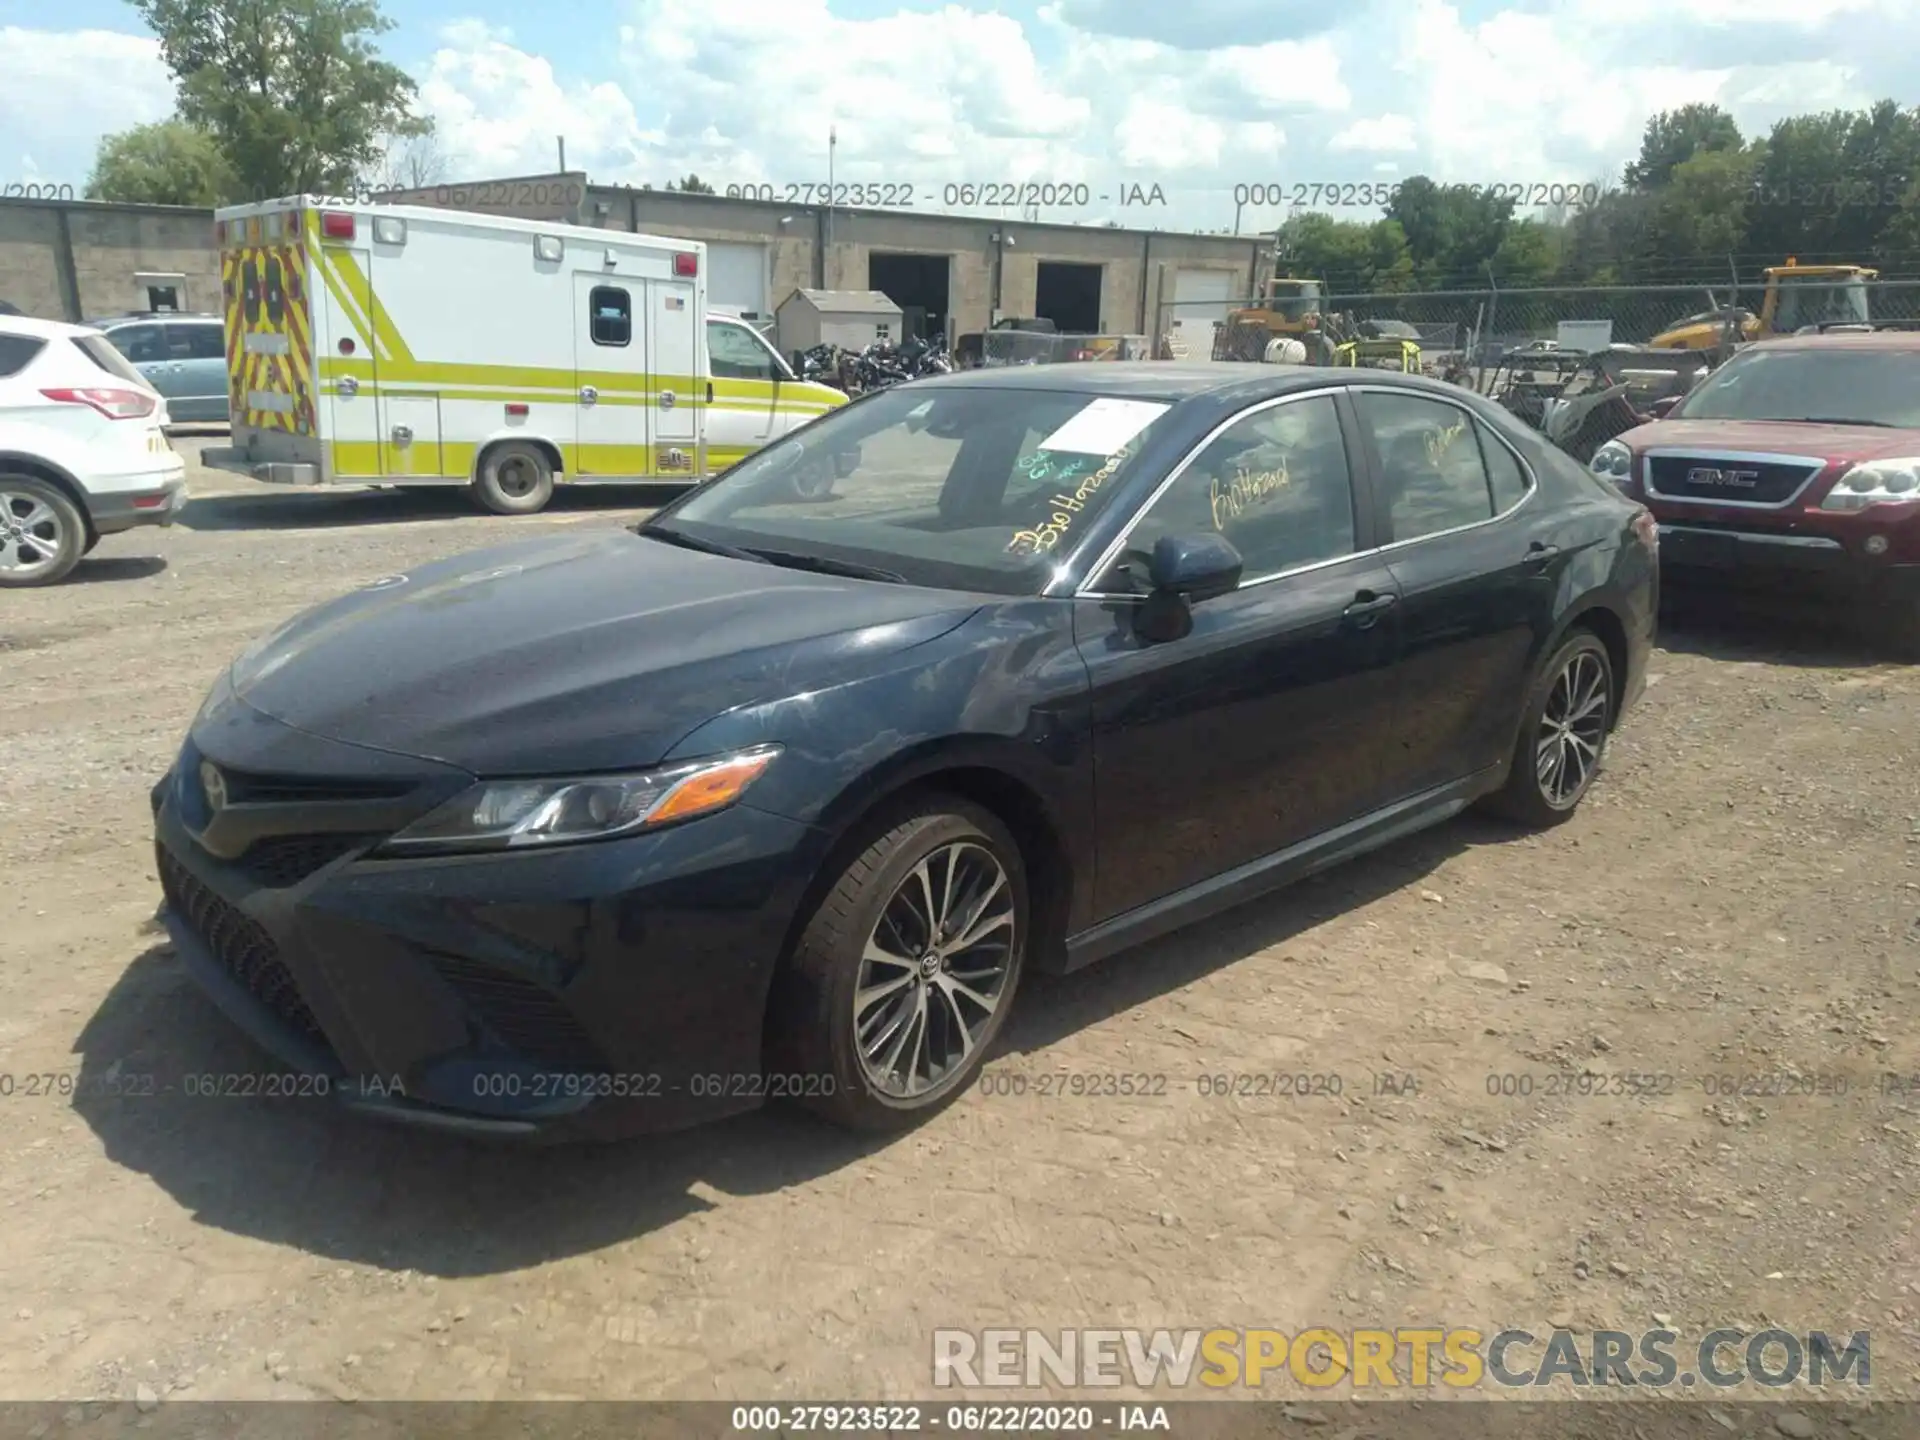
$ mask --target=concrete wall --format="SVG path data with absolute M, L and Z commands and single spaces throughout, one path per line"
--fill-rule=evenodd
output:
M 588 184 L 583 173 L 570 172 L 432 187 L 380 196 L 391 203 L 427 204 L 707 241 L 761 243 L 770 247 L 769 309 L 775 309 L 797 288 L 870 289 L 869 256 L 876 252 L 943 254 L 949 258 L 949 335 L 985 329 L 996 315 L 1032 315 L 1040 261 L 1098 263 L 1102 268 L 1101 329 L 1158 336 L 1169 317 L 1176 269 L 1221 269 L 1234 277 L 1232 294 L 1245 296 L 1254 290 L 1263 240 L 965 218 L 899 211 L 842 209 Z M 183 208 L 0 199 L 0 295 L 30 314 L 65 319 L 142 307 L 146 298 L 132 282 L 136 271 L 185 271 L 188 308 L 218 310 L 218 274 L 209 213 Z
M 73 320 L 147 307 L 147 295 L 134 279 L 139 272 L 184 274 L 183 309 L 218 312 L 221 308 L 218 262 L 210 212 L 182 207 L 107 204 L 97 202 L 0 199 L 0 296 L 39 318 Z
M 1101 264 L 1101 328 L 1106 331 L 1155 335 L 1163 323 L 1162 302 L 1173 300 L 1173 271 L 1180 268 L 1220 269 L 1235 277 L 1234 295 L 1251 294 L 1261 265 L 1261 238 L 1164 234 L 1149 231 L 1039 224 L 883 210 L 826 209 L 757 200 L 590 186 L 583 223 L 711 241 L 771 242 L 773 278 L 768 302 L 776 309 L 795 288 L 869 289 L 868 256 L 875 252 L 946 254 L 949 258 L 950 334 L 983 329 L 994 319 L 994 280 L 999 267 L 999 314 L 1032 315 L 1041 261 Z

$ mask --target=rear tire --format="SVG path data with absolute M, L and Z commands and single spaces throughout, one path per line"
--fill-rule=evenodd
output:
M 992 813 L 956 797 L 934 796 L 870 822 L 857 851 L 810 919 L 776 986 L 771 1069 L 795 1077 L 782 1085 L 810 1109 L 843 1127 L 875 1133 L 909 1128 L 945 1107 L 974 1081 L 1013 1004 L 1024 962 L 1031 910 L 1026 869 L 1015 838 Z
M 489 448 L 481 460 L 472 488 L 480 503 L 491 512 L 503 515 L 524 515 L 538 512 L 548 504 L 554 491 L 554 470 L 547 457 L 538 446 L 522 441 L 506 441 Z
M 24 588 L 54 584 L 68 576 L 88 548 L 88 530 L 83 514 L 63 490 L 33 475 L 0 472 L 0 588 Z
M 1614 685 L 1611 656 L 1596 634 L 1577 628 L 1563 640 L 1528 691 L 1507 784 L 1482 804 L 1487 811 L 1528 828 L 1543 829 L 1562 824 L 1574 814 L 1600 768 L 1613 721 Z

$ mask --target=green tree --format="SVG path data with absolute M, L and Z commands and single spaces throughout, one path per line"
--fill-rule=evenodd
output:
M 1623 179 L 1630 188 L 1644 192 L 1657 191 L 1666 185 L 1675 169 L 1703 152 L 1741 150 L 1745 142 L 1733 118 L 1715 104 L 1692 103 L 1671 111 L 1662 111 L 1651 118 L 1646 125 L 1638 159 L 1627 166 Z
M 1427 177 L 1414 176 L 1404 182 L 1388 211 L 1388 218 L 1398 223 L 1405 235 L 1417 282 L 1431 288 L 1484 283 L 1486 268 L 1498 251 L 1512 222 L 1514 199 L 1463 185 L 1440 186 Z
M 690 173 L 676 184 L 670 182 L 666 188 L 670 191 L 677 191 L 683 193 L 711 195 L 717 193 L 713 187 L 700 179 L 696 174 Z
M 1653 271 L 1664 265 L 1670 274 L 1677 264 L 1701 268 L 1709 264 L 1724 266 L 1744 248 L 1759 153 L 1751 147 L 1738 150 L 1703 150 L 1673 169 L 1668 183 L 1653 198 L 1646 229 L 1640 239 L 1643 265 Z
M 234 175 L 213 135 L 180 119 L 168 119 L 107 136 L 101 140 L 85 192 L 88 199 L 210 208 L 231 199 L 234 193 Z
M 1500 285 L 1510 287 L 1538 286 L 1550 280 L 1558 268 L 1562 236 L 1558 228 L 1539 220 L 1525 219 L 1509 225 L 1492 257 L 1491 264 Z
M 159 39 L 162 56 L 177 83 L 179 116 L 215 137 L 233 172 L 237 200 L 343 190 L 375 168 L 391 140 L 430 133 L 432 122 L 413 113 L 416 85 L 402 70 L 378 57 L 373 40 L 391 27 L 375 0 L 132 0 Z

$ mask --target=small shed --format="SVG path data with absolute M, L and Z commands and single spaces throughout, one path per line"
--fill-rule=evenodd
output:
M 903 310 L 881 291 L 797 289 L 777 308 L 775 324 L 779 351 L 789 356 L 825 343 L 856 351 L 876 342 L 899 343 L 903 337 Z

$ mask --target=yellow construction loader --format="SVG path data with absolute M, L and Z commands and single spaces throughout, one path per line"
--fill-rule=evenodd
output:
M 1879 278 L 1879 271 L 1859 265 L 1802 265 L 1791 256 L 1785 265 L 1765 269 L 1765 288 L 1760 313 L 1726 307 L 1685 318 L 1647 342 L 1655 349 L 1715 349 L 1730 343 L 1742 343 L 1823 324 L 1871 324 L 1868 285 Z
M 1323 289 L 1319 281 L 1278 273 L 1266 281 L 1264 293 L 1254 304 L 1232 310 L 1224 323 L 1216 327 L 1213 359 L 1261 362 L 1276 339 L 1297 339 L 1303 344 L 1310 364 L 1332 364 L 1339 345 L 1356 337 L 1345 315 L 1323 313 Z

